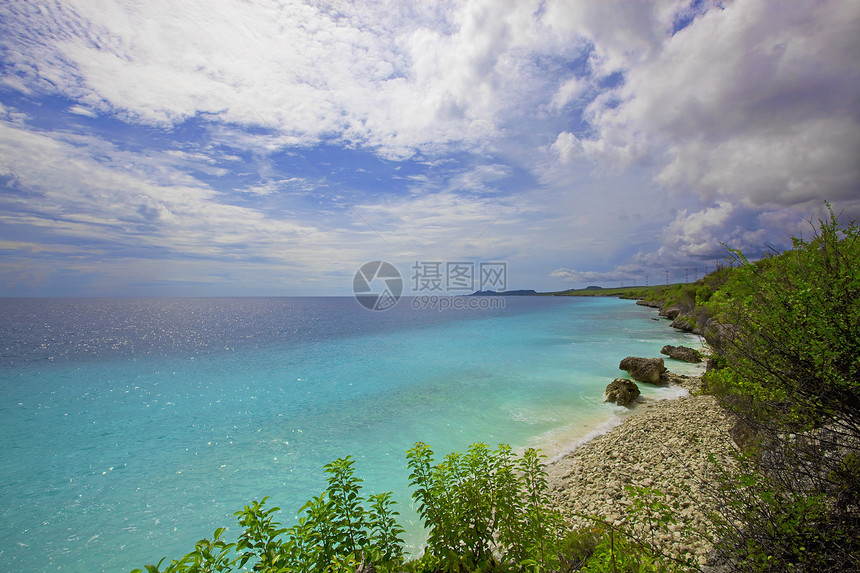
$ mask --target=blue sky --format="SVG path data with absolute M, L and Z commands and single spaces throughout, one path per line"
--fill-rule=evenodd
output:
M 826 199 L 844 219 L 860 217 L 860 3 L 840 1 L 653 2 L 490 0 L 423 2 L 237 2 L 224 0 L 123 2 L 10 0 L 0 6 L 0 296 L 347 295 L 355 272 L 365 261 L 388 260 L 403 272 L 406 284 L 415 261 L 506 262 L 509 287 L 548 291 L 582 286 L 657 283 L 700 274 L 725 257 L 722 242 L 755 255 L 788 245 L 791 234 L 809 233 L 809 220 L 821 217 Z

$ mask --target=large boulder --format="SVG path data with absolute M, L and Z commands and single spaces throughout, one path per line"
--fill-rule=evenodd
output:
M 734 425 L 729 429 L 729 434 L 735 443 L 741 450 L 746 451 L 750 450 L 757 440 L 757 433 L 753 427 L 749 425 L 739 418 L 736 418 Z
M 661 349 L 660 353 L 666 355 L 670 358 L 691 363 L 698 363 L 702 361 L 702 355 L 697 350 L 683 346 L 678 346 L 666 345 Z
M 622 378 L 616 378 L 606 387 L 605 394 L 605 401 L 613 402 L 621 406 L 626 406 L 640 395 L 640 391 L 638 387 L 633 381 Z
M 628 372 L 633 379 L 637 381 L 653 384 L 659 384 L 661 381 L 661 376 L 666 370 L 663 359 L 659 358 L 627 357 L 621 361 L 619 368 Z

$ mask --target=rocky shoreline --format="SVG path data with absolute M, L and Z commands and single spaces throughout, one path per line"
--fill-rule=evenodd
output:
M 711 528 L 707 515 L 712 503 L 706 480 L 712 469 L 708 455 L 713 455 L 720 463 L 730 464 L 734 444 L 729 434 L 731 422 L 713 397 L 699 394 L 701 379 L 697 377 L 670 375 L 671 382 L 690 390 L 690 395 L 670 400 L 637 400 L 630 413 L 620 425 L 547 465 L 548 482 L 554 504 L 574 526 L 593 526 L 595 522 L 584 516 L 595 516 L 618 527 L 626 522 L 644 540 L 654 542 L 670 555 L 693 556 L 703 566 L 713 546 L 707 533 Z M 625 486 L 652 488 L 666 495 L 659 501 L 675 507 L 681 519 L 662 533 L 650 526 L 643 515 L 633 517 L 628 510 L 634 501 Z

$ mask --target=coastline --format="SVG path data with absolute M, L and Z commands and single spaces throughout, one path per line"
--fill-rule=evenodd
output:
M 698 388 L 697 384 L 688 384 L 686 388 L 683 384 L 671 383 L 667 385 L 653 385 L 645 383 L 639 383 L 641 395 L 632 403 L 632 407 L 618 406 L 611 404 L 613 412 L 605 415 L 587 428 L 570 426 L 562 426 L 533 439 L 528 447 L 536 447 L 545 457 L 547 466 L 571 454 L 584 445 L 604 435 L 625 422 L 628 418 L 641 412 L 651 404 L 658 401 L 672 400 L 689 395 L 691 388 Z M 705 363 L 690 363 L 667 359 L 668 363 L 672 368 L 669 374 L 673 374 L 677 377 L 690 377 L 699 378 L 705 372 Z M 690 334 L 690 339 L 682 344 L 704 352 L 701 336 Z M 624 357 L 619 355 L 618 360 Z M 607 378 L 607 383 L 612 380 Z
M 712 529 L 707 514 L 714 505 L 705 478 L 714 470 L 708 456 L 713 456 L 723 466 L 731 464 L 735 444 L 729 434 L 731 422 L 714 397 L 700 394 L 701 376 L 672 375 L 673 385 L 687 391 L 673 397 L 638 399 L 628 413 L 622 415 L 619 423 L 588 440 L 581 440 L 548 460 L 546 470 L 551 500 L 573 527 L 590 527 L 596 523 L 586 516 L 596 517 L 616 527 L 624 523 L 644 539 L 656 542 L 667 554 L 693 556 L 703 566 L 713 545 L 706 532 Z M 666 496 L 659 501 L 675 506 L 680 519 L 663 533 L 656 533 L 638 516 L 634 517 L 626 510 L 634 503 L 628 486 L 657 490 Z
M 693 393 L 676 399 L 652 401 L 637 405 L 622 423 L 547 465 L 548 484 L 554 504 L 573 526 L 589 526 L 595 523 L 581 515 L 597 516 L 614 525 L 620 525 L 632 500 L 625 486 L 653 488 L 667 495 L 665 503 L 678 505 L 683 524 L 670 525 L 670 532 L 656 539 L 670 554 L 694 554 L 701 565 L 713 547 L 710 540 L 695 536 L 696 532 L 709 531 L 710 525 L 707 514 L 711 504 L 710 493 L 704 485 L 704 478 L 712 471 L 708 456 L 713 455 L 720 463 L 729 464 L 734 446 L 729 434 L 731 422 L 713 397 L 695 394 L 701 379 L 688 377 L 685 383 Z M 652 532 L 643 524 L 634 524 L 634 530 L 650 538 Z

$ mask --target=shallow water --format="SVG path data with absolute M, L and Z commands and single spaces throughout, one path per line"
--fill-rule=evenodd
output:
M 675 332 L 650 309 L 612 298 L 506 297 L 504 310 L 414 311 L 405 299 L 387 312 L 369 312 L 349 298 L 129 299 L 7 299 L 0 301 L 0 431 L 0 565 L 6 570 L 123 571 L 187 553 L 198 539 L 227 524 L 229 538 L 239 531 L 230 515 L 250 501 L 269 495 L 286 525 L 293 522 L 297 508 L 324 488 L 322 465 L 340 456 L 353 455 L 366 492 L 395 491 L 410 545 L 419 545 L 423 536 L 409 502 L 405 452 L 418 439 L 431 445 L 439 458 L 476 441 L 559 448 L 611 424 L 622 410 L 601 400 L 607 381 L 625 374 L 616 368 L 626 355 L 657 356 L 663 344 L 689 343 L 691 337 Z M 642 392 L 653 398 L 671 390 L 650 388 Z M 689 368 L 674 362 L 673 370 L 683 372 Z

